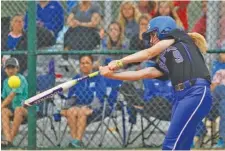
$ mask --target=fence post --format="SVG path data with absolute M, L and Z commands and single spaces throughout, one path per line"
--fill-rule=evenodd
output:
M 35 52 L 37 47 L 36 46 L 36 2 L 34 1 L 28 1 L 28 44 L 28 82 L 29 86 L 28 95 L 30 97 L 36 94 L 36 56 Z M 36 106 L 33 106 L 28 108 L 28 148 L 31 149 L 36 149 Z

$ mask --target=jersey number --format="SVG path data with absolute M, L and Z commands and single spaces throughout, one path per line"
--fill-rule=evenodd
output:
M 184 60 L 182 56 L 178 50 L 174 50 L 173 53 L 173 55 L 175 59 L 176 63 L 180 63 L 184 61 L 182 60 Z

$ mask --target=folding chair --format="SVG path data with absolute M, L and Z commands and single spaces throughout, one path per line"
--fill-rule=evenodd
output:
M 112 82 L 110 79 L 105 79 L 106 84 L 106 88 L 107 90 L 104 99 L 103 107 L 102 108 L 102 112 L 97 116 L 90 120 L 89 119 L 87 125 L 87 129 L 85 132 L 85 136 L 84 134 L 83 141 L 84 147 L 88 147 L 93 144 L 91 144 L 91 143 L 95 137 L 96 138 L 99 131 L 101 132 L 100 137 L 98 140 L 99 143 L 98 144 L 94 144 L 96 146 L 101 147 L 103 144 L 106 133 L 108 129 L 109 123 L 111 121 L 115 121 L 114 119 L 112 120 L 113 114 L 115 111 L 116 105 L 115 105 L 118 93 L 118 88 L 121 84 L 121 81 L 118 81 L 116 80 Z M 58 142 L 58 146 L 62 146 L 62 143 L 65 136 L 67 132 L 68 127 L 67 123 L 63 129 L 63 133 L 62 131 L 61 135 L 57 141 Z M 88 128 L 89 124 L 90 125 L 94 123 L 98 124 L 94 126 L 95 128 L 95 130 L 89 131 Z M 120 143 L 120 141 L 112 132 L 113 137 Z M 106 116 L 107 117 L 109 118 L 108 121 L 105 121 Z M 110 109 L 110 111 L 106 110 L 107 107 L 111 108 Z M 92 135 L 89 134 L 93 133 L 92 134 Z
M 118 97 L 119 89 L 122 83 L 122 81 L 118 80 L 114 80 L 106 78 L 105 79 L 105 80 L 107 88 L 107 93 L 105 98 L 105 102 L 104 103 L 109 105 L 111 109 L 111 111 L 108 117 L 108 121 L 105 122 L 104 120 L 105 118 L 105 112 L 104 108 L 101 117 L 102 115 L 102 120 L 98 126 L 94 133 L 91 137 L 91 138 L 88 142 L 86 146 L 89 146 L 91 141 L 92 141 L 95 136 L 96 138 L 96 135 L 100 128 L 101 128 L 101 137 L 99 142 L 98 147 L 101 147 L 103 144 L 104 139 L 107 131 L 111 132 L 110 133 L 117 142 L 122 146 L 123 146 L 123 143 L 121 143 L 121 140 L 123 140 L 123 138 L 119 131 L 118 125 L 115 119 L 117 118 L 117 113 L 116 115 L 117 107 L 117 101 Z M 113 132 L 109 130 L 109 125 L 111 121 L 115 127 L 115 130 L 118 136 L 116 136 Z M 103 132 L 103 126 L 105 126 L 105 130 Z M 95 122 L 94 120 L 93 122 Z
M 142 146 L 144 147 L 149 145 L 146 145 L 145 140 L 150 138 L 154 133 L 158 132 L 164 135 L 165 135 L 165 131 L 160 128 L 159 125 L 162 121 L 168 121 L 170 120 L 172 107 L 170 103 L 165 98 L 167 97 L 163 97 L 159 94 L 152 92 L 152 90 L 156 90 L 158 86 L 162 86 L 163 83 L 159 84 L 160 81 L 156 80 L 144 80 L 144 94 L 142 93 L 138 93 L 137 89 L 131 84 L 127 84 L 126 88 L 124 88 L 126 92 L 122 91 L 122 92 L 125 97 L 125 99 L 128 103 L 128 107 L 130 110 L 130 121 L 131 125 L 128 133 L 128 137 L 126 145 L 127 146 L 134 143 L 134 142 L 138 140 L 139 137 L 141 137 Z M 135 136 L 131 139 L 133 128 L 134 124 L 135 126 L 137 113 L 139 113 L 141 117 L 141 132 L 137 135 Z M 147 130 L 149 130 L 150 128 L 150 132 L 149 135 L 145 136 Z M 147 121 L 148 123 L 146 127 L 144 127 L 144 121 Z M 159 91 L 163 91 L 165 90 L 161 90 Z M 155 82 L 155 87 L 154 85 Z

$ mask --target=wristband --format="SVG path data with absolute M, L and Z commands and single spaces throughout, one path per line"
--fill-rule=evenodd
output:
M 117 60 L 116 63 L 117 67 L 122 68 L 124 66 L 122 61 L 121 60 Z

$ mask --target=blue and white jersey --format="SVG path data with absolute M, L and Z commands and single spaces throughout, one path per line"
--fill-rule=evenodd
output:
M 98 98 L 102 104 L 104 101 L 104 97 L 106 93 L 106 85 L 103 77 L 99 75 L 98 76 L 84 80 L 83 81 L 76 84 L 76 85 L 69 89 L 68 96 L 68 98 L 70 98 L 74 96 L 76 97 L 76 105 L 87 105 L 91 104 L 94 99 L 94 98 Z M 79 74 L 73 78 L 74 79 L 76 79 L 82 76 Z

